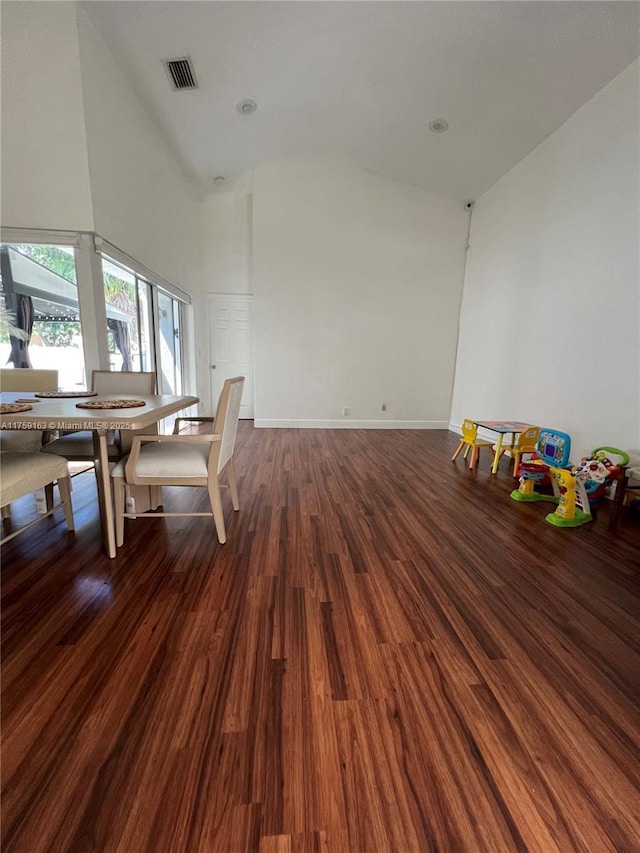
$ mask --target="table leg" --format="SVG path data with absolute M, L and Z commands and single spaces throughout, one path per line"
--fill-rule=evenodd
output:
M 625 492 L 629 482 L 629 478 L 624 468 L 619 474 L 616 482 L 614 498 L 610 509 L 609 526 L 612 530 L 616 528 L 624 501 Z
M 498 432 L 498 436 L 496 441 L 495 454 L 492 466 L 491 473 L 496 475 L 500 459 L 503 439 L 503 434 Z
M 162 503 L 162 488 L 137 485 L 130 485 L 128 492 L 129 496 L 132 497 L 135 503 L 135 511 L 140 513 L 155 509 Z M 158 433 L 158 425 L 154 424 L 140 430 L 125 430 L 121 431 L 120 436 L 121 443 L 120 448 L 122 455 L 128 454 L 131 448 L 133 437 L 137 434 L 142 434 L 146 435 Z
M 116 557 L 115 529 L 112 491 L 107 444 L 107 430 L 95 430 L 93 434 L 94 450 L 94 459 L 102 535 L 103 546 L 110 559 Z

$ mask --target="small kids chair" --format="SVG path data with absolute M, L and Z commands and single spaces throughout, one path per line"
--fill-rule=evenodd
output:
M 502 447 L 502 453 L 507 453 L 513 457 L 514 461 L 513 472 L 513 476 L 516 477 L 523 454 L 533 454 L 536 450 L 538 440 L 541 427 L 529 426 L 520 433 L 514 446 L 512 447 Z
M 495 454 L 492 446 L 493 442 L 480 439 L 477 438 L 477 425 L 469 419 L 465 419 L 462 424 L 462 437 L 458 446 L 452 458 L 452 463 L 456 460 L 461 451 L 465 448 L 463 458 L 466 459 L 471 449 L 471 457 L 469 467 L 472 471 L 475 468 L 481 448 L 489 448 L 494 456 Z

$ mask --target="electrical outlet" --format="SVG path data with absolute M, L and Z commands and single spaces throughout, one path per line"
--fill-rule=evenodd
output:
M 344 407 L 343 410 L 343 415 L 346 416 L 350 415 L 350 408 L 348 407 Z
M 386 403 L 382 403 L 381 409 L 383 412 L 387 410 L 387 405 Z

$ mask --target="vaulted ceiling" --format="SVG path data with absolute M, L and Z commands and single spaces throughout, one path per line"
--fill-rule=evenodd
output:
M 202 2 L 138 2 L 89 2 L 84 5 L 135 91 L 203 194 L 235 187 L 259 163 L 294 156 L 323 156 L 343 158 L 386 176 L 456 198 L 476 198 L 552 132 L 640 54 L 638 2 L 396 2 Z M 171 89 L 162 59 L 190 56 L 200 88 L 182 92 Z M 251 116 L 238 113 L 237 104 L 245 98 L 255 100 L 258 109 Z M 429 131 L 429 122 L 444 118 L 450 126 L 444 134 Z

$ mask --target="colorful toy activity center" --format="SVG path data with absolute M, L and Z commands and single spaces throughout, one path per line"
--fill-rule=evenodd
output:
M 547 522 L 558 527 L 577 527 L 592 520 L 592 509 L 611 484 L 617 481 L 620 488 L 629 459 L 625 452 L 615 448 L 605 446 L 596 448 L 589 456 L 583 458 L 577 467 L 570 463 L 571 440 L 569 435 L 563 432 L 546 428 L 540 431 L 534 458 L 521 463 L 519 487 L 511 493 L 511 498 L 522 502 L 549 501 L 556 504 L 556 509 L 545 517 Z M 535 486 L 550 482 L 553 489 L 552 495 L 535 491 Z M 607 454 L 619 457 L 620 461 L 614 463 Z

